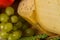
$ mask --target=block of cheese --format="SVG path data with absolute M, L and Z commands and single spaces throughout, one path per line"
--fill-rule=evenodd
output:
M 25 19 L 32 23 L 35 23 L 35 19 L 34 21 L 35 17 L 34 15 L 36 14 L 32 12 L 36 11 L 35 10 L 34 0 L 23 0 L 19 3 L 18 10 L 18 14 L 24 18 Z
M 45 30 L 41 28 L 39 24 L 37 24 L 36 17 L 36 13 L 35 4 L 35 0 L 23 0 L 19 3 L 18 10 L 19 11 L 17 11 L 20 16 L 21 16 L 27 21 L 34 26 L 31 28 L 34 28 L 38 30 L 38 33 L 45 33 L 49 35 L 54 35 L 52 33 L 48 32 Z
M 36 6 L 37 19 L 38 23 L 42 26 L 41 27 L 50 32 L 55 33 L 60 35 L 60 0 L 35 0 Z

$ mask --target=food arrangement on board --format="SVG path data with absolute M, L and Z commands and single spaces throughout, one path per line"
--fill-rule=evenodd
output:
M 59 20 L 60 14 L 58 13 L 60 13 L 59 9 L 60 11 L 60 2 L 59 4 L 60 1 L 58 0 L 0 0 L 0 40 L 60 40 L 60 26 L 59 28 L 60 24 L 60 18 Z

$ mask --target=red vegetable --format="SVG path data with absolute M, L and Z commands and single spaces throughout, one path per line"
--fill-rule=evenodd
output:
M 0 0 L 0 8 L 4 8 L 9 6 L 13 4 L 14 2 L 14 0 Z

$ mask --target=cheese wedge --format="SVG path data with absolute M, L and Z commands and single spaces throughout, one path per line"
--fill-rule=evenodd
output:
M 31 23 L 35 23 L 35 11 L 34 13 L 35 9 L 34 0 L 23 0 L 19 3 L 18 10 L 18 14 L 24 18 L 24 19 L 29 21 Z
M 60 0 L 35 0 L 36 6 L 37 18 L 38 23 L 42 26 L 41 27 L 50 32 L 55 33 L 60 35 Z
M 38 30 L 38 33 L 45 33 L 51 36 L 52 35 L 54 35 L 52 33 L 48 32 L 42 28 L 40 26 L 37 22 L 36 17 L 36 13 L 35 4 L 35 0 L 23 0 L 19 3 L 18 10 L 19 11 L 17 11 L 20 16 L 22 17 L 32 25 L 34 26 L 31 28 L 34 28 Z

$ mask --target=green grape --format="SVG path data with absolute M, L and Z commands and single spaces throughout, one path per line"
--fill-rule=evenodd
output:
M 0 29 L 2 32 L 5 26 L 5 23 L 1 23 L 0 25 Z
M 3 31 L 8 32 L 12 30 L 13 25 L 10 23 L 1 23 L 0 26 L 1 31 Z
M 22 27 L 22 30 L 24 30 L 28 29 L 28 26 L 24 24 Z
M 18 40 L 14 38 L 12 34 L 10 34 L 8 38 L 8 40 Z
M 7 38 L 8 37 L 8 33 L 6 32 L 0 32 L 0 38 Z
M 11 16 L 11 22 L 13 23 L 17 23 L 18 21 L 18 17 L 14 15 L 15 16 Z
M 5 9 L 5 13 L 10 16 L 11 15 L 15 14 L 14 13 L 14 9 L 12 7 L 8 7 Z
M 23 23 L 24 23 L 26 22 L 27 21 L 20 16 L 19 17 L 19 20 Z
M 15 26 L 13 26 L 13 31 L 16 31 L 18 28 Z
M 3 22 L 8 22 L 9 17 L 7 17 L 9 16 L 3 13 L 0 15 L 0 21 Z
M 15 24 L 15 25 L 17 28 L 21 28 L 23 24 L 22 25 L 22 21 L 21 23 L 20 21 Z
M 20 32 L 22 31 L 17 31 L 13 32 L 13 33 L 9 35 L 8 40 L 16 40 L 20 38 L 22 33 Z
M 25 32 L 25 36 L 33 36 L 34 35 L 34 31 L 31 29 L 26 29 Z
M 6 23 L 5 26 L 5 31 L 7 32 L 11 31 L 13 27 L 12 23 Z
M 13 32 L 13 34 L 14 38 L 18 39 L 22 36 L 22 32 L 20 31 L 17 31 Z

